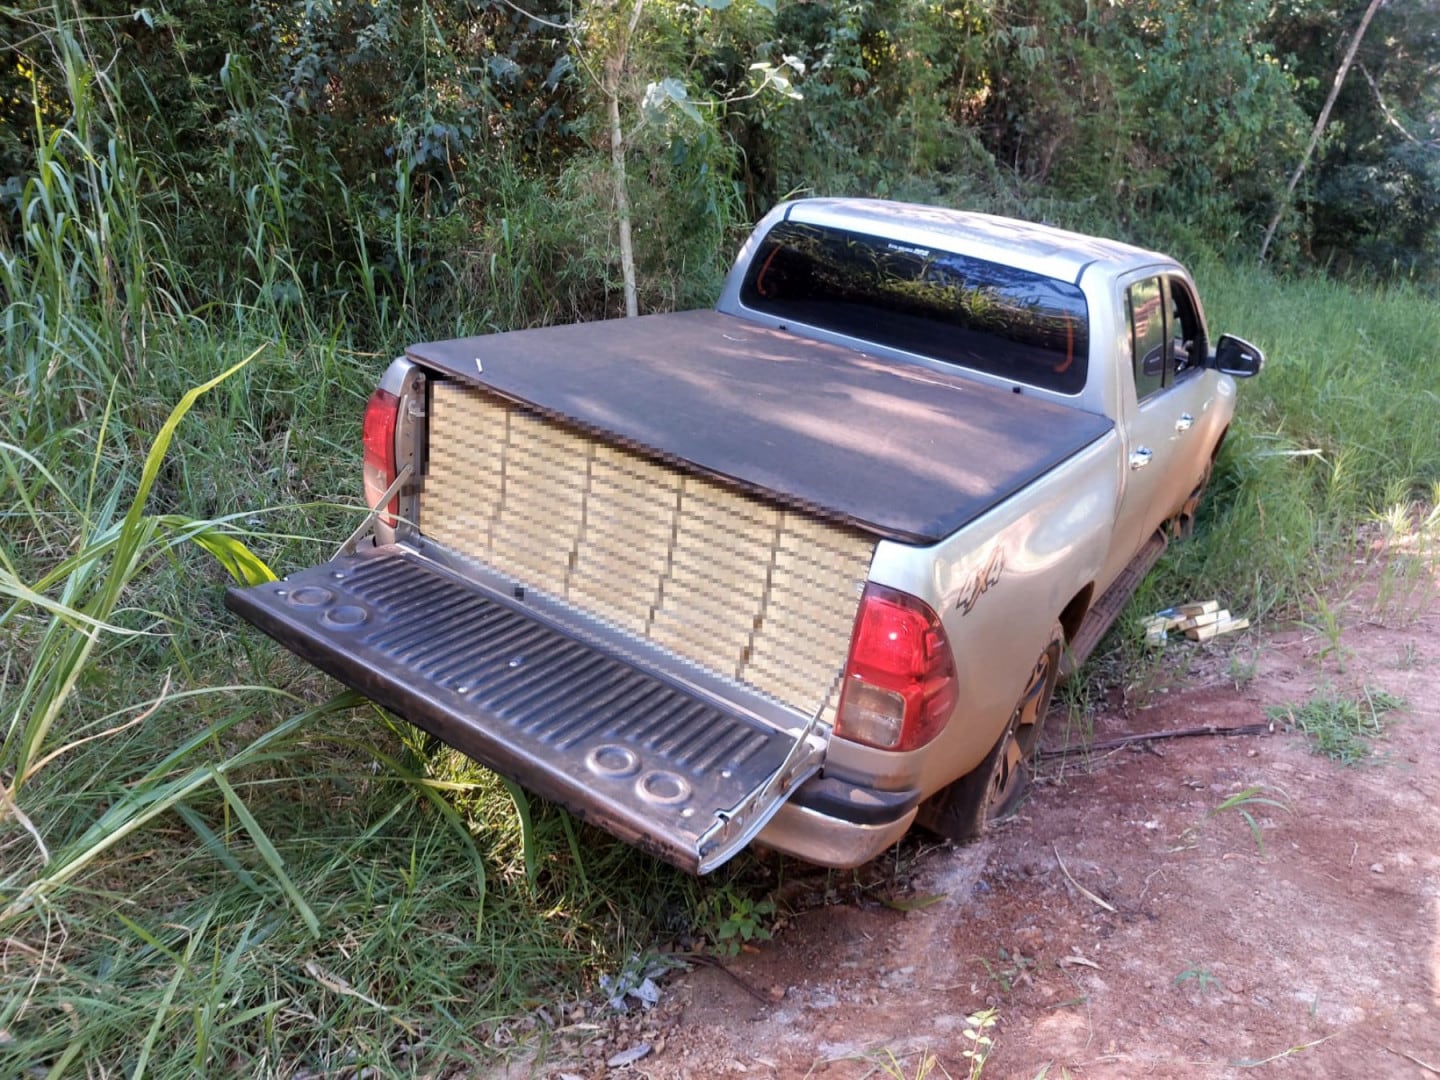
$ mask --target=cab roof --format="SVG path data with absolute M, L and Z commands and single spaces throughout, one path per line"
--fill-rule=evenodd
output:
M 878 236 L 919 247 L 931 247 L 1011 265 L 1050 277 L 1078 284 L 1082 272 L 1098 264 L 1111 273 L 1158 264 L 1176 265 L 1173 260 L 1161 254 L 1121 242 L 1077 233 L 1051 226 L 988 214 L 900 202 L 854 198 L 814 198 L 785 203 L 775 208 L 769 218 L 831 227 Z

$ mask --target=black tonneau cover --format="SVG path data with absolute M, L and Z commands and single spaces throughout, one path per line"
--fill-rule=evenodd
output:
M 696 311 L 518 331 L 415 345 L 407 354 L 421 365 L 481 386 L 614 442 L 901 542 L 936 543 L 1111 430 L 1109 419 L 979 383 L 963 376 L 889 360 L 768 328 L 712 311 Z

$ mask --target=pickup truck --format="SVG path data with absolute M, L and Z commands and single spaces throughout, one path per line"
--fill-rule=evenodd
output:
M 776 206 L 744 245 L 715 308 L 416 344 L 388 368 L 365 409 L 363 477 L 370 517 L 332 560 L 268 584 L 230 590 L 227 605 L 298 655 L 527 790 L 692 873 L 708 873 L 752 842 L 823 865 L 848 868 L 876 856 L 916 822 L 958 842 L 1017 808 L 1056 681 L 1085 659 L 1172 537 L 1185 535 L 1235 408 L 1236 378 L 1259 372 L 1262 353 L 1237 337 L 1210 338 L 1192 277 L 1175 260 L 1121 243 L 981 214 L 871 200 L 809 199 Z

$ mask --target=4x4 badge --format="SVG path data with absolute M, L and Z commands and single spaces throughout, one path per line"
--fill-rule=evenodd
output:
M 981 596 L 1000 581 L 1005 565 L 1004 549 L 998 546 L 992 552 L 983 567 L 977 570 L 966 587 L 960 593 L 956 606 L 963 616 L 969 613 L 978 602 Z

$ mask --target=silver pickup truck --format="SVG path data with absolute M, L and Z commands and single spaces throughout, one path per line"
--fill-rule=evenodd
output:
M 274 583 L 229 591 L 228 606 L 299 655 L 467 755 L 631 843 L 696 874 L 712 870 L 752 841 L 821 864 L 847 868 L 874 857 L 917 822 L 960 841 L 1017 807 L 1056 679 L 1085 659 L 1170 539 L 1186 532 L 1235 407 L 1235 378 L 1259 372 L 1262 354 L 1236 337 L 1210 338 L 1191 276 L 1174 260 L 1123 244 L 999 217 L 878 201 L 816 198 L 777 206 L 744 246 L 715 309 L 417 344 L 390 366 L 364 412 L 364 489 L 373 514 L 334 559 Z

